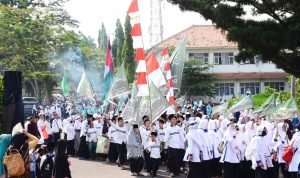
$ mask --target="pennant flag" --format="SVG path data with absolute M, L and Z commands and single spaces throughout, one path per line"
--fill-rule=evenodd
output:
M 169 104 L 165 97 L 163 96 L 159 90 L 154 84 L 153 82 L 150 82 L 150 95 L 148 96 L 144 96 L 141 101 L 137 112 L 135 121 L 136 123 L 140 123 L 144 115 L 148 115 L 150 118 L 152 115 L 152 122 L 156 121 L 163 113 L 167 111 L 170 105 Z M 151 108 L 150 105 L 150 101 L 151 103 Z
M 125 121 L 129 121 L 134 119 L 141 100 L 142 98 L 138 96 L 137 97 L 138 91 L 137 87 L 134 83 L 133 85 L 131 95 L 131 97 L 124 109 L 121 115 L 121 116 L 124 120 Z
M 274 107 L 275 109 L 275 93 L 273 93 L 259 108 L 255 111 L 252 113 L 257 116 L 258 115 L 263 115 L 267 113 L 267 111 L 272 110 Z
M 240 111 L 242 111 L 250 108 L 254 108 L 254 107 L 251 96 L 249 95 L 248 95 L 229 109 L 228 112 L 233 113 Z
M 227 111 L 228 105 L 230 103 L 227 102 L 225 103 L 224 103 L 220 105 L 214 106 L 212 109 L 212 115 L 216 114 L 225 115 Z
M 104 97 L 103 99 L 107 100 L 107 96 L 112 82 L 113 80 L 113 71 L 114 71 L 112 55 L 110 42 L 109 38 L 108 40 L 106 54 L 106 59 L 104 75 L 103 88 Z
M 184 66 L 186 59 L 186 38 L 184 38 L 177 47 L 172 54 L 171 58 L 170 56 L 171 65 L 171 69 L 173 85 L 174 89 L 180 90 Z
M 94 95 L 95 93 L 89 80 L 85 72 L 85 70 L 83 70 L 83 73 L 80 81 L 77 88 L 77 93 L 82 96 L 84 96 L 91 99 L 94 99 Z
M 113 82 L 112 82 L 109 94 L 109 100 L 113 100 L 113 99 L 122 95 L 123 95 L 129 91 L 130 91 L 129 88 L 127 78 L 125 73 L 125 69 L 124 64 L 122 64 L 116 74 L 114 78 L 113 77 Z
M 151 53 L 151 54 L 146 60 L 147 65 L 147 69 L 148 79 L 152 81 L 157 88 L 162 87 L 160 86 L 166 85 L 166 81 L 163 73 L 160 68 L 159 63 L 158 63 L 154 53 Z
M 274 111 L 272 115 L 273 117 L 271 118 L 280 119 L 286 119 L 296 116 L 294 115 L 299 115 L 299 113 L 297 105 L 295 100 L 292 96 L 291 98 L 280 105 L 274 109 Z
M 68 88 L 68 83 L 66 73 L 64 70 L 64 74 L 61 84 L 61 88 L 63 92 L 63 94 L 65 97 L 68 96 L 69 89 Z

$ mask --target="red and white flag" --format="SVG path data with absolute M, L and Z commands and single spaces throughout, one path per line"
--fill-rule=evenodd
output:
M 157 61 L 155 54 L 153 52 L 147 57 L 146 61 L 147 71 L 148 79 L 152 81 L 157 88 L 162 87 L 160 86 L 166 85 L 166 81 L 163 73 L 158 62 Z
M 133 40 L 133 48 L 136 49 L 136 53 L 135 60 L 137 60 L 138 64 L 136 69 L 137 77 L 136 83 L 138 87 L 139 92 L 138 90 L 137 96 L 148 96 L 149 94 L 149 89 L 147 81 L 147 73 L 145 56 L 144 49 L 142 34 L 140 19 L 139 11 L 138 2 L 137 0 L 132 0 L 132 1 L 128 10 L 128 15 L 130 16 L 132 25 L 131 35 Z
M 175 105 L 175 101 L 173 85 L 171 71 L 171 64 L 169 60 L 169 52 L 168 48 L 167 48 L 162 51 L 161 55 L 163 58 L 165 62 L 165 68 L 167 83 L 168 88 L 167 99 L 170 105 L 173 106 Z

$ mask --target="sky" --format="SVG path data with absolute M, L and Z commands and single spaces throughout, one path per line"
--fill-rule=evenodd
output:
M 132 0 L 69 0 L 65 7 L 71 16 L 75 19 L 79 21 L 79 30 L 88 36 L 92 37 L 96 42 L 98 35 L 98 31 L 101 26 L 102 21 L 103 22 L 110 37 L 112 40 L 114 35 L 115 25 L 117 18 L 121 18 L 120 19 L 123 25 L 124 23 L 126 14 L 130 4 Z M 204 25 L 211 24 L 211 21 L 206 21 L 200 14 L 193 12 L 182 12 L 178 6 L 169 3 L 163 0 L 162 7 L 162 11 L 164 31 L 164 39 L 165 39 L 193 25 Z M 150 44 L 149 35 L 148 29 L 150 24 L 150 0 L 138 0 L 139 4 L 143 37 L 144 39 L 145 48 L 150 48 Z

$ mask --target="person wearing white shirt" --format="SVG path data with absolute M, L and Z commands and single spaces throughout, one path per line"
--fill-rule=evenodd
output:
M 116 141 L 116 128 L 111 126 L 110 126 L 108 130 L 108 134 L 107 135 L 110 141 L 109 151 L 108 156 L 108 160 L 111 162 L 115 163 L 118 158 L 118 155 Z M 110 121 L 116 125 L 116 117 L 113 117 Z
M 62 126 L 63 138 L 62 139 L 66 140 L 67 134 L 67 125 L 69 122 L 70 117 L 66 118 L 65 117 L 62 121 Z
M 70 118 L 67 119 L 68 123 L 66 123 L 66 131 L 67 139 L 66 137 L 67 141 L 67 151 L 68 155 L 74 156 L 75 154 L 74 144 L 75 142 L 75 129 L 73 124 L 73 120 Z
M 182 141 L 185 140 L 184 135 L 182 130 L 179 126 L 175 125 L 177 124 L 177 120 L 175 116 L 174 115 L 170 115 L 169 118 L 170 122 L 170 126 L 166 128 L 164 142 L 168 144 L 168 161 L 167 165 L 171 173 L 171 177 L 177 176 L 179 174 L 180 170 L 180 150 L 182 149 L 181 146 L 180 147 Z
M 43 137 L 42 126 L 43 126 L 45 121 L 44 122 L 44 117 L 43 113 L 40 113 L 39 116 L 39 120 L 37 122 L 37 126 L 42 139 L 46 139 Z
M 78 153 L 79 159 L 83 160 L 85 159 L 89 159 L 89 155 L 90 155 L 89 151 L 89 147 L 87 143 L 88 131 L 89 127 L 88 123 L 92 123 L 92 121 L 93 115 L 89 114 L 87 114 L 87 119 L 83 121 L 82 120 L 80 135 L 80 144 L 78 149 Z
M 157 171 L 159 167 L 161 155 L 160 156 L 160 152 L 161 144 L 159 140 L 158 142 L 157 136 L 157 132 L 151 132 L 151 141 L 149 142 L 150 154 L 150 161 L 151 165 L 150 167 L 153 178 L 156 178 L 157 176 Z
M 48 115 L 45 120 L 45 123 L 44 123 L 46 127 L 46 131 L 48 135 L 48 139 L 45 140 L 45 144 L 50 143 L 48 142 L 53 142 L 53 131 L 52 130 L 50 121 Z
M 160 140 L 162 148 L 161 151 L 161 160 L 164 165 L 167 161 L 167 150 L 168 146 L 167 145 L 164 141 L 165 133 L 165 129 L 164 124 L 165 126 L 165 121 L 161 119 L 158 122 L 158 127 L 157 131 L 158 135 L 157 137 L 159 142 Z
M 142 141 L 142 143 L 144 148 L 144 152 L 145 166 L 146 170 L 148 174 L 149 175 L 150 175 L 151 167 L 150 157 L 150 153 L 148 149 L 149 148 L 150 136 L 151 130 L 150 125 L 151 127 L 150 122 L 150 121 L 147 117 L 147 119 L 144 119 L 144 128 L 146 129 L 142 129 L 140 130 Z
M 103 126 L 103 125 L 100 120 L 100 116 L 99 118 L 97 115 L 96 120 L 93 121 L 93 122 L 96 132 L 97 137 L 100 136 L 102 136 Z
M 223 138 L 224 144 L 224 149 L 220 162 L 223 163 L 223 177 L 226 178 L 236 178 L 238 175 L 238 173 L 240 161 L 239 155 L 240 151 L 236 137 L 237 133 L 238 133 L 235 128 L 235 126 L 233 122 L 229 122 L 228 126 Z
M 80 138 L 81 122 L 81 118 L 78 114 L 76 117 L 75 115 L 75 121 L 74 125 L 75 133 L 75 139 L 74 148 L 77 155 L 78 153 L 78 151 L 80 143 Z
M 89 119 L 88 124 L 87 135 L 86 140 L 88 144 L 90 155 L 90 156 L 93 160 L 95 157 L 96 152 L 97 140 L 96 130 L 92 121 L 90 120 Z
M 118 166 L 121 167 L 122 170 L 125 170 L 124 165 L 126 158 L 126 146 L 127 136 L 128 132 L 127 127 L 124 126 L 124 122 L 122 117 L 119 117 L 118 120 L 118 125 L 117 125 L 112 122 L 110 122 L 111 126 L 115 128 L 116 130 L 116 141 L 118 153 L 119 163 L 118 161 Z
M 55 145 L 60 138 L 60 134 L 62 130 L 62 123 L 61 119 L 59 119 L 58 115 L 55 113 L 53 113 L 53 116 L 54 118 L 52 122 L 52 128 L 54 140 Z
M 290 178 L 297 178 L 298 172 L 300 161 L 300 124 L 298 124 L 296 131 L 296 132 L 293 136 L 289 145 L 292 146 L 293 150 L 294 153 L 291 161 L 289 165 L 288 171 L 290 175 Z

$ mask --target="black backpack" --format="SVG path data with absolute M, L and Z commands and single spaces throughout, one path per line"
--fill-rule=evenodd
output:
M 41 167 L 41 177 L 44 178 L 52 178 L 54 166 L 54 162 L 53 159 L 54 155 L 50 155 L 48 154 L 46 155 L 47 157 L 43 163 Z

